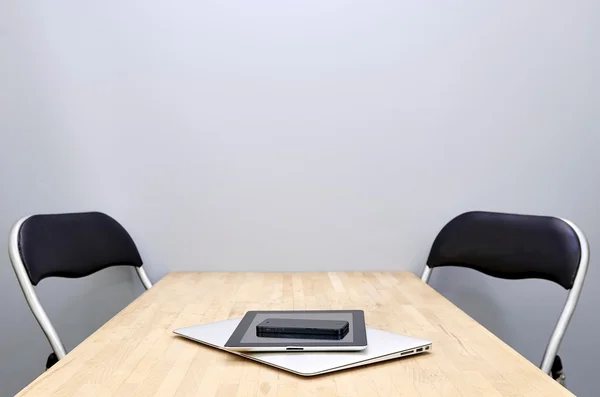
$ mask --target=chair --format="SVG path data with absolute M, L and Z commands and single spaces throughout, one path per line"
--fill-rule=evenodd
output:
M 116 220 L 105 214 L 98 212 L 34 215 L 22 218 L 13 225 L 9 237 L 9 257 L 26 300 L 31 310 L 46 336 L 56 356 L 48 359 L 47 368 L 66 355 L 65 349 L 56 331 L 39 301 L 33 287 L 46 277 L 81 278 L 111 266 L 134 266 L 145 289 L 151 288 L 152 284 L 143 267 L 141 258 L 133 240 L 127 232 Z
M 587 239 L 581 230 L 574 224 L 567 220 L 553 217 L 509 214 L 488 212 L 468 212 L 458 216 L 445 225 L 434 240 L 425 268 L 421 277 L 423 281 L 428 282 L 433 268 L 448 266 L 467 267 L 497 278 L 512 279 L 541 278 L 558 284 L 569 291 L 565 304 L 545 351 L 540 367 L 546 374 L 551 374 L 554 361 L 561 362 L 556 354 L 579 299 L 588 267 L 590 254 Z

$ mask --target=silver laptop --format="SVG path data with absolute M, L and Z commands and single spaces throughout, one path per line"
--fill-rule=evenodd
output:
M 368 348 L 359 351 L 331 352 L 306 351 L 302 352 L 291 351 L 287 352 L 247 352 L 233 351 L 225 347 L 227 340 L 240 323 L 241 319 L 233 319 L 174 330 L 176 334 L 208 346 L 222 350 L 255 361 L 303 376 L 313 376 L 365 365 L 431 351 L 432 345 L 430 341 L 405 336 L 380 330 L 367 328 Z

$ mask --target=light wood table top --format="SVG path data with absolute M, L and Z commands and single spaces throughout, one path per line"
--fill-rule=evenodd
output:
M 441 396 L 484 397 L 560 397 L 573 395 L 410 272 L 393 273 L 170 273 L 68 354 L 65 358 L 25 388 L 18 396 L 62 397 L 75 396 L 178 397 L 321 396 L 367 397 L 371 396 L 436 397 Z M 433 352 L 311 378 L 301 377 L 175 336 L 172 329 L 244 316 L 247 310 L 364 309 L 368 327 L 370 327 L 433 340 Z

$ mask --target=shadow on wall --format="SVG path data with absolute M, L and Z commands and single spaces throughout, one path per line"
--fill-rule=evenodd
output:
M 537 366 L 540 362 L 566 298 L 566 292 L 554 283 L 543 280 L 506 280 L 493 278 L 482 273 L 468 269 L 447 267 L 433 270 L 431 285 L 474 319 Z M 559 354 L 567 357 L 567 351 L 560 349 Z
M 452 299 L 461 303 L 461 309 L 468 313 L 489 330 L 494 330 L 493 332 L 501 339 L 506 340 L 510 335 L 511 331 L 511 327 L 507 326 L 506 316 L 505 313 L 494 299 L 490 295 L 483 292 L 483 291 L 472 286 L 462 286 L 452 294 Z
M 441 268 L 434 270 L 432 274 L 431 285 L 438 291 L 472 317 L 486 328 L 490 330 L 497 336 L 505 341 L 510 339 L 511 333 L 511 328 L 507 323 L 507 317 L 505 312 L 494 298 L 488 293 L 486 288 L 466 282 L 465 278 L 461 276 L 463 272 L 468 273 L 472 273 L 473 271 L 462 269 Z
M 50 278 L 42 281 L 36 288 L 39 297 L 67 350 L 71 350 L 100 327 L 113 316 L 123 309 L 144 291 L 137 277 L 127 268 L 117 267 L 104 269 L 85 278 L 79 279 Z M 63 292 L 60 300 L 51 299 L 57 289 Z

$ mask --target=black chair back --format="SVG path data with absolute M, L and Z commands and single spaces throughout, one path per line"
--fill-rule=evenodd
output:
M 541 278 L 552 281 L 567 289 L 572 289 L 581 259 L 582 249 L 577 234 L 569 225 L 559 218 L 543 216 L 522 215 L 475 211 L 462 214 L 450 221 L 438 234 L 431 249 L 427 263 L 430 268 L 446 266 L 455 266 L 471 268 L 495 277 L 509 279 Z
M 115 266 L 129 266 L 140 267 L 143 263 L 134 241 L 128 233 L 116 220 L 105 214 L 98 212 L 77 213 L 42 215 L 34 215 L 26 219 L 19 230 L 18 243 L 21 258 L 30 280 L 33 285 L 37 285 L 42 279 L 54 276 L 58 277 L 77 278 L 86 276 L 108 267 Z

